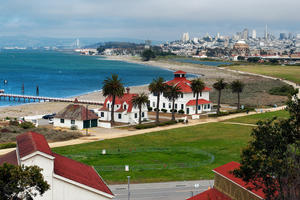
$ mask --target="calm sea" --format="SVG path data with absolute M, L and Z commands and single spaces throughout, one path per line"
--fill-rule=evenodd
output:
M 24 83 L 24 91 L 25 95 L 36 95 L 36 87 L 39 86 L 39 96 L 60 97 L 69 97 L 102 89 L 102 83 L 104 79 L 114 73 L 118 74 L 125 86 L 132 86 L 150 83 L 156 77 L 160 76 L 167 80 L 172 79 L 173 75 L 171 71 L 165 70 L 161 68 L 123 62 L 106 60 L 100 57 L 92 56 L 84 56 L 73 53 L 60 52 L 54 51 L 14 50 L 0 51 L 0 89 L 4 89 L 6 93 L 22 94 L 22 86 Z M 18 104 L 16 103 L 1 100 L 0 106 Z M 7 80 L 7 84 L 4 84 L 4 80 Z

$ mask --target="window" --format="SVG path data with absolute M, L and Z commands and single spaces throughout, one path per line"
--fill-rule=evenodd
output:
M 200 92 L 200 97 L 202 97 L 202 92 Z
M 155 102 L 153 102 L 153 107 L 155 107 Z
M 210 109 L 210 104 L 209 105 L 208 103 L 207 108 Z
M 163 103 L 163 108 L 165 108 L 165 103 Z
M 127 109 L 127 105 L 124 105 L 124 109 L 126 110 Z
M 104 112 L 101 112 L 101 117 L 104 117 Z
M 122 119 L 122 114 L 120 112 L 118 115 L 118 119 Z
M 171 110 L 171 103 L 169 103 L 169 107 Z
M 60 119 L 60 123 L 64 123 L 64 119 Z
M 75 120 L 71 120 L 71 124 L 75 124 Z
M 177 109 L 177 104 L 175 104 L 175 109 Z
M 201 105 L 198 105 L 198 110 L 201 110 Z
M 183 98 L 183 92 L 181 95 L 181 98 Z
M 207 105 L 205 103 L 204 108 L 205 109 L 207 109 Z
M 183 111 L 184 107 L 184 104 L 181 104 L 181 108 Z
M 107 108 L 109 108 L 109 103 L 107 103 Z
M 193 95 L 194 99 L 196 96 L 194 92 Z
M 158 93 L 154 92 L 153 95 L 154 96 L 158 96 Z
M 136 114 L 135 112 L 134 117 L 137 118 L 138 116 L 137 112 Z
M 142 113 L 142 117 L 144 117 L 145 116 L 143 111 Z

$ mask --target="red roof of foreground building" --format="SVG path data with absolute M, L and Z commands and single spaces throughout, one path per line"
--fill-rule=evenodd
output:
M 251 190 L 251 191 L 247 188 L 251 187 L 250 188 L 254 187 L 253 184 L 248 184 L 245 182 L 240 178 L 235 177 L 231 172 L 234 170 L 239 168 L 240 166 L 240 164 L 236 162 L 233 161 L 226 164 L 216 168 L 212 171 L 231 181 L 235 183 L 246 190 L 247 190 L 250 192 L 263 199 L 265 198 L 265 194 L 264 194 L 262 189 L 256 190 Z
M 19 153 L 19 157 L 22 158 L 34 152 L 39 151 L 46 154 L 51 155 L 52 153 L 48 144 L 44 136 L 40 134 L 33 132 L 27 132 L 27 133 L 19 135 L 16 137 L 17 141 L 17 145 Z
M 113 194 L 98 174 L 92 167 L 79 162 L 73 160 L 55 153 L 51 154 L 55 157 L 54 166 L 54 170 L 55 174 L 85 185 L 112 195 L 114 195 Z
M 116 97 L 115 100 L 115 105 L 120 105 L 120 108 L 114 112 L 123 112 L 127 110 L 127 112 L 131 112 L 133 107 L 132 101 L 133 97 L 139 95 L 137 94 L 132 94 L 128 92 L 129 93 L 125 93 L 122 97 Z M 110 96 L 105 99 L 103 107 L 98 110 L 101 111 L 108 111 L 107 104 L 108 100 L 111 104 L 112 100 L 112 97 Z M 123 108 L 125 101 L 127 105 L 127 107 L 125 110 L 124 107 Z
M 17 157 L 16 152 L 16 150 L 13 151 L 2 156 L 0 156 L 0 165 L 4 164 L 5 163 L 11 164 L 14 165 L 18 165 Z
M 187 80 L 186 77 L 174 77 L 174 79 L 166 82 L 167 85 L 175 85 L 181 88 L 181 92 L 184 93 L 191 93 L 193 92 L 191 88 L 191 81 Z M 175 74 L 186 74 L 186 72 L 179 70 L 181 71 L 177 71 L 173 73 Z M 211 89 L 207 87 L 205 87 L 203 91 L 210 91 Z
M 210 189 L 206 191 L 196 195 L 186 200 L 231 200 L 231 198 L 217 190 L 218 189 L 213 188 L 211 189 Z
M 95 169 L 90 166 L 81 163 L 73 160 L 52 152 L 44 136 L 40 134 L 33 132 L 28 132 L 17 136 L 17 146 L 20 159 L 21 158 L 37 151 L 39 151 L 54 157 L 54 173 L 65 178 L 79 183 L 90 187 L 100 191 L 108 194 L 113 195 L 111 191 L 102 179 L 95 170 Z M 18 165 L 16 151 L 14 151 L 4 155 L 0 157 L 0 166 L 4 163 L 8 163 Z
M 205 104 L 209 104 L 213 102 L 209 101 L 208 101 L 204 99 L 198 99 L 198 105 Z M 196 100 L 191 100 L 189 101 L 188 101 L 186 105 L 189 106 L 195 106 L 196 104 Z

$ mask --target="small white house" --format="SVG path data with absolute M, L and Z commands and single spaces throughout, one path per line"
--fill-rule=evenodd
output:
M 174 72 L 174 79 L 166 82 L 165 84 L 170 85 L 175 85 L 180 87 L 183 94 L 176 100 L 175 101 L 175 110 L 180 111 L 178 110 L 183 110 L 185 114 L 189 114 L 190 115 L 195 114 L 196 108 L 196 97 L 191 88 L 191 81 L 187 80 L 185 76 L 186 72 L 179 70 L 181 71 L 178 71 Z M 209 92 L 211 89 L 207 87 L 206 86 L 200 95 L 199 94 L 198 105 L 198 113 L 208 112 L 211 111 L 212 103 L 209 99 Z M 162 108 L 167 110 L 167 112 L 171 112 L 172 108 L 172 102 L 167 99 L 169 98 L 164 97 L 164 94 L 160 94 L 160 103 L 159 108 L 161 112 Z M 154 110 L 156 108 L 157 100 L 157 95 L 152 93 L 149 95 L 150 105 Z
M 90 200 L 105 200 L 112 199 L 114 195 L 100 176 L 93 167 L 89 166 L 52 152 L 44 136 L 34 132 L 28 132 L 17 136 L 17 149 L 0 157 L 0 165 L 7 163 L 15 165 L 20 165 L 31 166 L 35 165 L 43 169 L 42 172 L 44 178 L 50 186 L 50 189 L 41 196 L 34 197 L 34 200 L 81 200 L 85 199 Z
M 139 111 L 138 107 L 134 107 L 131 101 L 132 101 L 133 97 L 137 95 L 138 94 L 131 94 L 129 88 L 127 88 L 127 93 L 124 94 L 121 98 L 117 97 L 116 97 L 115 101 L 114 112 L 114 120 L 117 122 L 125 123 L 136 124 L 138 123 L 139 115 Z M 97 113 L 99 117 L 99 120 L 104 121 L 110 121 L 111 119 L 112 98 L 113 97 L 107 97 L 104 102 L 104 103 L 103 107 L 98 110 Z M 141 117 L 142 121 L 148 119 L 148 112 L 147 105 L 143 105 L 145 106 L 142 106 L 142 110 Z
M 59 112 L 55 115 L 53 121 L 53 125 L 59 127 L 72 128 L 70 127 L 75 126 L 79 129 L 89 128 L 98 126 L 98 116 L 92 111 L 81 105 L 73 104 L 69 104 L 66 108 Z

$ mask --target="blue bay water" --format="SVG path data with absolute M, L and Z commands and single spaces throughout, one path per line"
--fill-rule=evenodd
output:
M 156 77 L 160 76 L 167 80 L 173 79 L 173 74 L 171 71 L 162 69 L 157 67 L 152 67 L 144 65 L 128 63 L 119 61 L 106 60 L 100 57 L 94 56 L 84 56 L 73 53 L 60 52 L 54 51 L 8 50 L 0 52 L 0 89 L 4 89 L 6 93 L 22 94 L 22 84 L 24 84 L 24 91 L 25 95 L 36 95 L 36 86 L 39 86 L 39 95 L 53 97 L 69 97 L 101 89 L 103 80 L 108 77 L 113 73 L 118 74 L 125 86 L 132 86 L 150 83 Z M 18 104 L 15 102 L 11 102 L 1 100 L 0 106 Z M 5 86 L 4 80 L 9 81 Z

